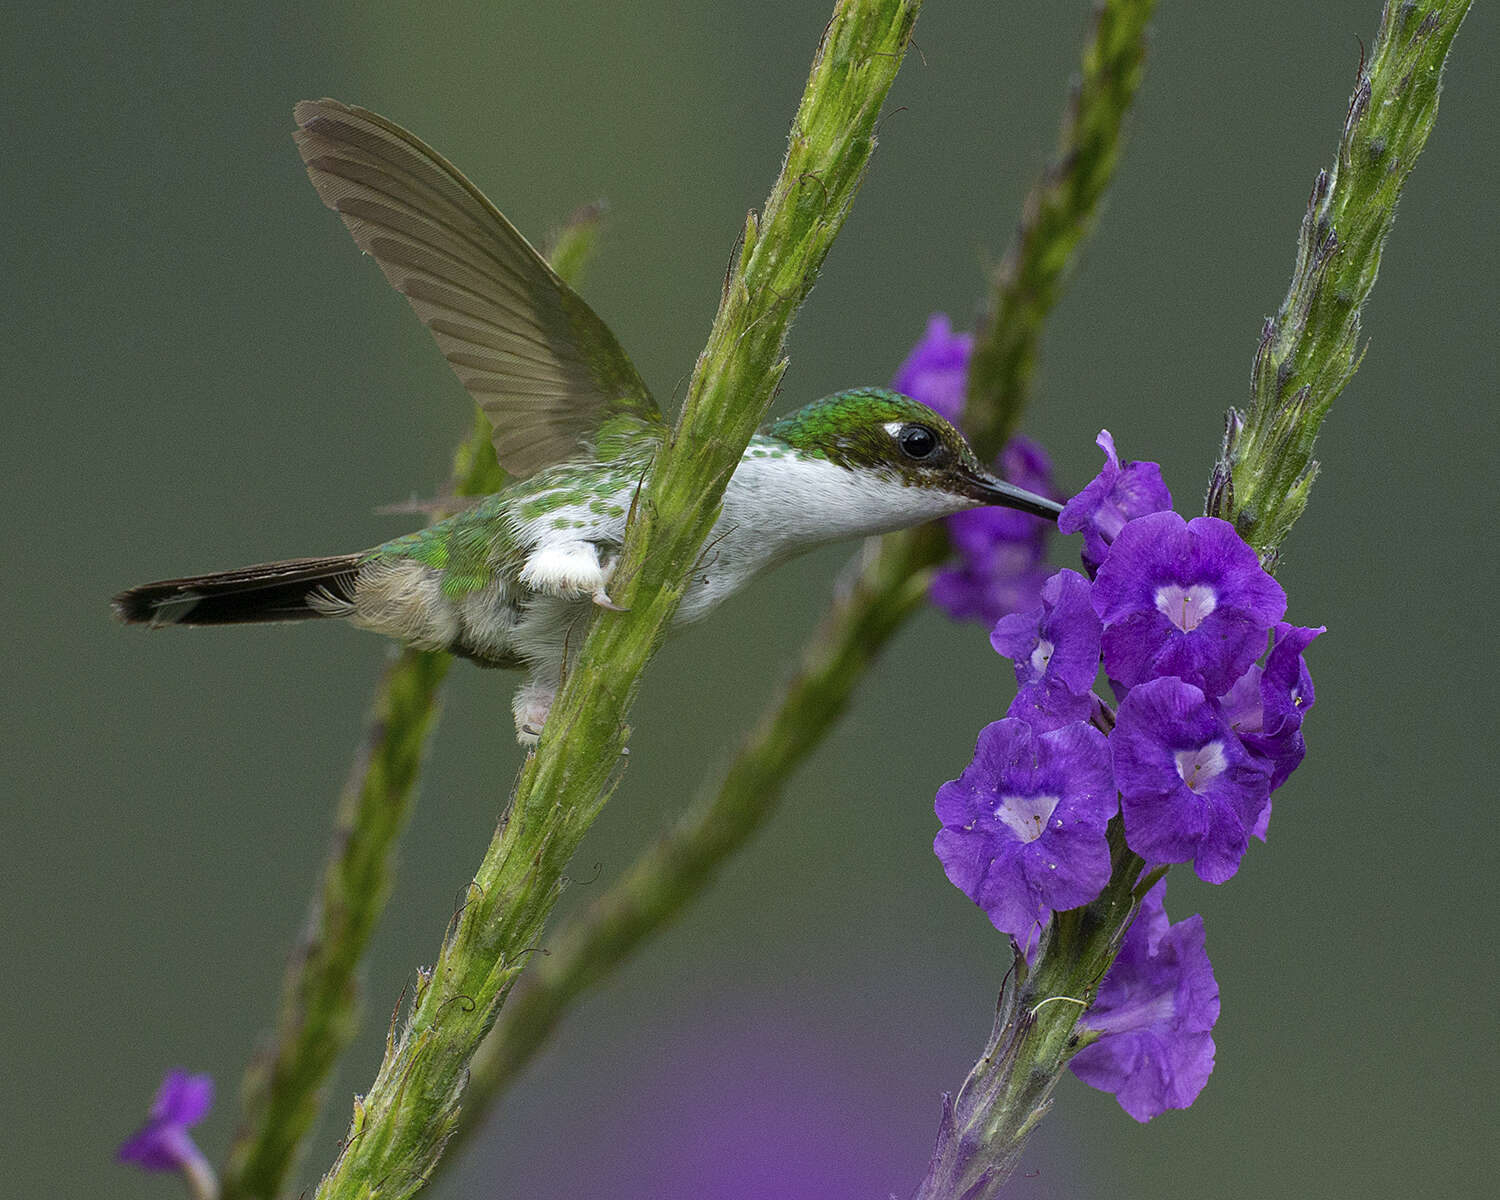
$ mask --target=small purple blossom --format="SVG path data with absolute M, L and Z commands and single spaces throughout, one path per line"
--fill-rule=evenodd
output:
M 1196 874 L 1209 883 L 1221 883 L 1235 875 L 1251 834 L 1269 801 L 1269 769 L 1248 752 L 1220 712 L 1197 687 L 1175 678 L 1160 678 L 1132 689 L 1122 702 L 1110 743 L 1127 844 L 1147 862 L 1168 863 L 1192 860 Z
M 964 511 L 947 518 L 946 526 L 957 554 L 957 564 L 937 571 L 930 590 L 931 600 L 956 620 L 973 619 L 990 625 L 1003 616 L 1035 607 L 1039 600 L 1042 587 L 1053 571 L 1044 562 L 1050 525 L 1034 516 L 996 505 Z M 1054 495 L 1049 457 L 1039 444 L 1018 434 L 1007 443 L 1000 457 L 999 474 L 1009 482 L 1042 495 Z
M 1306 628 L 1282 622 L 1276 626 L 1271 650 L 1260 678 L 1261 726 L 1244 734 L 1244 740 L 1251 751 L 1271 763 L 1270 787 L 1273 792 L 1282 785 L 1304 757 L 1305 745 L 1301 732 L 1304 716 L 1315 704 L 1313 684 L 1303 656 L 1305 649 L 1326 627 Z
M 1091 689 L 1098 671 L 1102 625 L 1092 608 L 1089 581 L 1077 572 L 1063 569 L 1052 576 L 1041 590 L 1041 607 L 999 619 L 990 636 L 995 651 L 1013 660 L 1019 691 L 1007 715 L 1027 720 L 1040 732 L 1092 717 L 1095 703 Z
M 958 424 L 964 406 L 968 367 L 974 340 L 972 333 L 954 333 L 946 313 L 936 313 L 931 316 L 923 336 L 897 370 L 892 382 L 893 389 L 921 402 L 954 424 Z
M 1029 515 L 993 505 L 956 514 L 946 521 L 958 562 L 935 573 L 929 596 L 954 620 L 978 620 L 990 625 L 1001 616 L 1034 607 L 1049 571 L 1044 562 L 1049 524 Z M 897 371 L 891 386 L 928 406 L 953 423 L 959 424 L 964 407 L 968 370 L 974 342 L 973 334 L 954 332 L 947 316 L 939 312 L 930 318 L 926 332 Z M 1050 460 L 1039 444 L 1017 435 L 1003 448 L 998 468 L 1001 477 L 1020 487 L 1047 496 L 1053 495 Z
M 933 847 L 950 880 L 986 912 L 995 926 L 1023 941 L 1056 910 L 1072 909 L 1093 899 L 1108 880 L 1111 862 L 1104 830 L 1117 808 L 1106 739 L 1099 731 L 1081 722 L 1040 734 L 1023 721 L 1003 718 L 980 731 L 974 759 L 958 779 L 944 784 L 937 793 L 935 810 L 943 825 Z
M 208 1167 L 187 1129 L 202 1120 L 212 1106 L 214 1089 L 211 1076 L 204 1074 L 190 1075 L 179 1068 L 167 1072 L 154 1099 L 147 1124 L 120 1146 L 117 1155 L 119 1162 L 132 1162 L 147 1170 L 177 1170 L 192 1171 Z
M 1090 691 L 1098 671 L 1102 625 L 1092 607 L 1090 582 L 1077 572 L 1065 568 L 1052 576 L 1041 592 L 1041 607 L 1027 613 L 1008 616 L 997 622 L 990 639 L 997 652 L 1013 660 L 1018 683 L 1025 687 L 1052 680 L 1079 694 Z
M 1161 676 L 1177 676 L 1216 696 L 1228 691 L 1264 648 L 1266 636 L 1286 610 L 1286 593 L 1261 567 L 1255 553 L 1226 521 L 1205 517 L 1187 521 L 1173 512 L 1157 512 L 1130 521 L 1121 529 L 1097 575 L 1091 599 L 1104 624 L 1103 655 L 1108 676 L 1127 688 Z
M 1121 466 L 1112 436 L 1108 430 L 1101 430 L 1095 442 L 1104 451 L 1106 460 L 1098 475 L 1066 504 L 1058 520 L 1058 528 L 1063 533 L 1084 532 L 1083 561 L 1091 576 L 1105 559 L 1110 545 L 1129 521 L 1150 513 L 1171 510 L 1172 498 L 1162 478 L 1160 467 L 1154 462 L 1134 461 Z
M 1170 925 L 1164 909 L 1165 878 L 1148 891 L 1116 957 L 1104 979 L 1095 1002 L 1078 1025 L 1099 1035 L 1098 1040 L 1078 1052 L 1069 1063 L 1074 1073 L 1088 1085 L 1113 1093 L 1128 1114 L 1143 1123 L 1169 1108 L 1187 1108 L 1198 1097 L 1214 1067 L 1215 1046 L 1211 1032 L 1220 1012 L 1218 988 L 1207 953 L 1201 915 Z
M 1253 756 L 1267 764 L 1270 772 L 1270 791 L 1276 791 L 1299 765 L 1306 751 L 1301 729 L 1303 718 L 1316 701 L 1311 678 L 1302 652 L 1326 627 L 1297 627 L 1283 621 L 1277 625 L 1265 667 L 1253 663 L 1230 691 L 1220 698 L 1219 705 L 1229 723 Z M 1264 842 L 1267 833 L 1271 810 L 1269 802 L 1251 833 Z

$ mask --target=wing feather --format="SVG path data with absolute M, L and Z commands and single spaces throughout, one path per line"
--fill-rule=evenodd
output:
M 295 139 L 313 185 L 326 206 L 338 213 L 361 249 L 368 253 L 432 333 L 447 361 L 490 420 L 497 457 L 507 471 L 520 477 L 587 451 L 594 433 L 607 421 L 623 415 L 664 431 L 663 419 L 638 374 L 613 334 L 490 202 L 450 163 L 407 131 L 369 111 L 326 99 L 297 104 Z

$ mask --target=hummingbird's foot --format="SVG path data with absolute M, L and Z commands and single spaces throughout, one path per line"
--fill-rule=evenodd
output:
M 603 609 L 616 612 L 630 612 L 628 606 L 623 606 L 614 602 L 605 589 L 601 587 L 594 592 L 592 598 L 594 604 Z
M 538 741 L 556 692 L 555 686 L 540 683 L 536 678 L 532 676 L 515 693 L 512 706 L 518 743 L 529 750 L 534 748 Z

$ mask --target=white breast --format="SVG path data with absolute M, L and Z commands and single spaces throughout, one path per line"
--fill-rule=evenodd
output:
M 757 573 L 826 542 L 880 533 L 909 526 L 974 506 L 974 502 L 939 491 L 904 485 L 899 479 L 869 471 L 851 471 L 824 460 L 791 454 L 743 458 L 725 493 L 721 514 L 711 533 L 677 615 L 678 622 L 695 621 L 747 583 Z

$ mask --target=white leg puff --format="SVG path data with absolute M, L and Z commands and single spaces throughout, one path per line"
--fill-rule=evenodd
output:
M 607 574 L 600 563 L 596 546 L 589 542 L 578 540 L 542 544 L 530 555 L 520 573 L 521 582 L 534 590 L 567 599 L 588 597 L 603 591 L 607 582 Z

